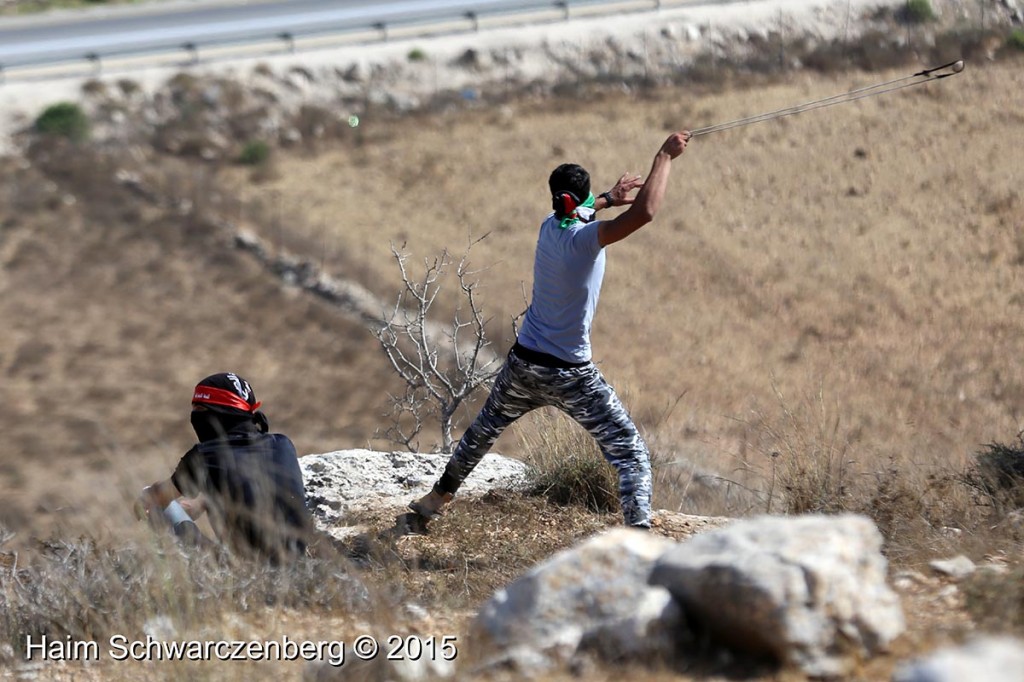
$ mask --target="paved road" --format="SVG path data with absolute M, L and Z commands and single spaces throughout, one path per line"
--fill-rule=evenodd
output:
M 36 21 L 0 21 L 0 67 L 9 68 L 81 59 L 90 53 L 105 56 L 154 52 L 178 49 L 187 42 L 198 46 L 273 39 L 285 32 L 298 36 L 331 31 L 365 29 L 377 23 L 411 23 L 461 17 L 471 10 L 481 15 L 553 7 L 554 0 L 410 0 L 396 1 L 346 0 L 273 0 L 261 3 L 190 7 L 178 5 L 164 9 L 157 6 L 134 12 L 108 11 L 99 16 L 91 14 L 64 14 L 57 18 L 46 18 Z

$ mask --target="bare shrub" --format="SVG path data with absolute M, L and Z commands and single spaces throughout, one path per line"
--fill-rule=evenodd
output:
M 528 489 L 531 494 L 544 497 L 554 504 L 562 506 L 574 505 L 598 512 L 613 512 L 620 509 L 618 478 L 614 467 L 605 460 L 591 435 L 553 408 L 544 408 L 534 412 L 533 425 L 522 439 L 526 454 L 525 460 L 531 467 Z
M 478 282 L 475 278 L 479 271 L 470 270 L 469 257 L 472 247 L 487 236 L 470 241 L 454 270 L 462 296 L 462 303 L 456 306 L 451 324 L 443 327 L 432 322 L 430 315 L 453 261 L 451 254 L 445 249 L 440 256 L 425 260 L 423 274 L 416 280 L 408 267 L 409 254 L 392 244 L 391 251 L 399 268 L 402 285 L 393 308 L 382 315 L 382 323 L 376 335 L 392 367 L 405 383 L 407 391 L 402 395 L 390 395 L 392 425 L 380 435 L 415 452 L 419 446 L 418 440 L 427 416 L 438 418 L 441 436 L 440 451 L 451 452 L 454 448 L 453 427 L 456 413 L 477 390 L 491 381 L 499 369 L 498 358 L 491 353 L 485 330 L 486 320 L 477 297 Z
M 141 86 L 137 81 L 126 78 L 122 78 L 117 81 L 116 85 L 122 94 L 127 97 L 133 96 L 141 91 Z
M 89 79 L 82 84 L 81 89 L 82 93 L 88 96 L 99 97 L 103 96 L 107 94 L 107 86 L 104 82 L 97 79 Z

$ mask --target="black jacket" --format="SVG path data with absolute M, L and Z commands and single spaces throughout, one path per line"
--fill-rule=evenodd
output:
M 261 433 L 252 423 L 245 423 L 228 432 L 224 438 L 202 442 L 194 446 L 181 458 L 171 479 L 182 494 L 192 498 L 202 492 L 208 499 L 212 525 L 224 535 L 221 539 L 237 551 L 250 551 L 273 559 L 303 553 L 313 526 L 311 517 L 305 505 L 305 490 L 295 448 L 287 435 Z

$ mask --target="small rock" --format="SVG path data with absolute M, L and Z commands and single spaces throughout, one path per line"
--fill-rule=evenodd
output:
M 177 631 L 171 618 L 164 616 L 156 616 L 146 621 L 143 625 L 143 632 L 154 639 L 164 641 L 176 639 Z
M 415 620 L 423 621 L 429 619 L 429 612 L 423 606 L 411 602 L 404 605 L 404 610 L 409 617 Z
M 961 580 L 969 576 L 976 570 L 976 566 L 972 560 L 962 554 L 953 558 L 944 560 L 934 560 L 929 563 L 929 567 L 935 572 L 952 578 L 955 580 Z
M 937 602 L 948 608 L 955 608 L 960 605 L 961 597 L 960 592 L 956 585 L 951 584 L 943 587 L 938 593 L 935 598 Z
M 998 563 L 985 563 L 978 566 L 979 571 L 992 575 L 1005 575 L 1009 573 L 1009 569 L 1006 564 Z
M 963 682 L 967 681 L 1002 682 L 1024 682 L 1024 644 L 1021 640 L 1005 637 L 982 637 L 960 647 L 942 649 L 922 659 L 906 664 L 897 670 L 893 677 L 893 682 Z
M 646 584 L 655 560 L 676 544 L 664 538 L 630 529 L 616 529 L 593 537 L 576 547 L 558 553 L 496 593 L 481 609 L 472 626 L 472 639 L 485 654 L 485 668 L 511 668 L 523 674 L 537 674 L 570 663 L 577 655 L 593 652 L 619 659 L 644 660 L 668 656 L 677 650 L 680 633 L 685 632 L 681 611 L 665 589 Z
M 338 666 L 323 661 L 308 665 L 303 675 L 304 682 L 347 682 L 351 680 L 358 680 L 362 682 L 423 682 L 451 678 L 455 671 L 454 662 L 439 657 L 435 658 L 424 656 L 417 660 L 407 659 L 388 660 L 383 654 L 369 660 L 360 660 L 348 651 L 344 665 Z
M 916 587 L 927 587 L 934 584 L 933 580 L 917 571 L 901 571 L 893 577 L 893 586 L 900 591 L 907 591 Z

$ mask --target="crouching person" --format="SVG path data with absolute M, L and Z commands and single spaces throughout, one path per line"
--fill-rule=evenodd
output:
M 199 530 L 193 520 L 206 513 L 220 543 L 232 553 L 263 558 L 275 564 L 286 563 L 304 554 L 314 526 L 305 504 L 305 490 L 295 448 L 288 436 L 269 433 L 269 424 L 249 383 L 234 373 L 219 373 L 203 379 L 195 388 L 192 400 L 191 422 L 199 442 L 182 457 L 171 477 L 146 487 L 136 503 L 136 516 L 164 518 L 185 542 L 200 545 L 214 545 Z

